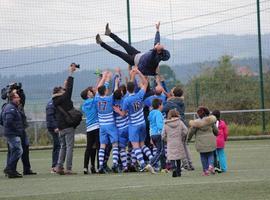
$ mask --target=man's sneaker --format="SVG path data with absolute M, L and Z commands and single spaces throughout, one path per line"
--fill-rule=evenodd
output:
M 108 172 L 103 168 L 99 168 L 98 173 L 101 174 L 107 174 Z
M 131 165 L 128 167 L 129 172 L 137 172 L 137 170 L 135 166 Z
M 64 175 L 65 173 L 64 172 L 64 168 L 62 167 L 57 167 L 56 169 L 56 173 L 60 175 Z
M 101 44 L 103 41 L 101 39 L 100 35 L 98 33 L 96 36 L 96 42 L 97 44 Z
M 157 174 L 156 173 L 153 167 L 149 164 L 147 164 L 145 168 L 146 170 L 147 171 L 153 174 Z
M 68 170 L 64 171 L 64 174 L 67 175 L 76 175 L 78 173 L 71 171 L 73 170 Z
M 173 170 L 172 175 L 172 177 L 177 177 L 178 175 L 177 176 L 177 171 L 175 170 Z
M 113 165 L 112 167 L 112 171 L 115 173 L 119 173 L 119 167 L 117 165 Z
M 162 173 L 169 173 L 169 170 L 165 168 L 166 169 L 162 169 L 161 172 Z
M 126 173 L 130 171 L 129 170 L 128 167 L 124 167 L 126 168 L 123 168 L 122 173 Z
M 111 29 L 109 27 L 109 23 L 107 23 L 105 29 L 105 35 L 109 36 L 111 33 Z
M 91 174 L 96 174 L 97 173 L 95 167 L 91 167 L 90 170 L 91 170 Z
M 85 175 L 89 174 L 89 172 L 87 168 L 85 168 L 84 167 L 83 172 Z
M 56 172 L 56 168 L 54 167 L 52 167 L 50 172 L 51 174 L 55 174 Z

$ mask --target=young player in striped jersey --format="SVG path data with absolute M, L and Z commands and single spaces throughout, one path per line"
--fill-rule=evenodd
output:
M 100 127 L 100 139 L 99 160 L 99 173 L 106 173 L 106 172 L 103 166 L 104 162 L 104 158 L 106 145 L 110 142 L 112 143 L 113 149 L 113 166 L 112 168 L 114 172 L 118 172 L 118 133 L 115 124 L 114 116 L 113 111 L 113 95 L 108 95 L 108 89 L 109 81 L 111 77 L 111 73 L 109 72 L 105 72 L 107 73 L 104 73 L 102 78 L 98 85 L 98 95 L 95 96 L 96 103 L 97 107 L 99 123 Z
M 141 72 L 136 68 L 134 69 L 133 69 L 131 73 L 133 78 L 132 77 L 132 81 L 134 77 L 137 73 L 140 77 L 142 84 L 141 88 L 139 92 L 135 94 L 134 91 L 134 82 L 128 82 L 127 85 L 127 90 L 129 94 L 124 100 L 122 110 L 117 107 L 114 107 L 115 112 L 119 113 L 122 116 L 126 116 L 124 115 L 128 114 L 129 120 L 129 125 L 128 129 L 129 135 L 129 140 L 132 144 L 134 150 L 138 161 L 139 161 L 141 169 L 145 169 L 145 160 L 144 162 L 142 151 L 148 156 L 149 160 L 151 160 L 152 156 L 151 152 L 148 147 L 144 146 L 145 135 L 146 137 L 145 122 L 143 112 L 143 99 L 145 92 L 147 88 L 148 82 Z

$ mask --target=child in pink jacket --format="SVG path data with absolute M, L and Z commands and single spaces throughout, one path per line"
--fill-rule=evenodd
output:
M 216 126 L 218 127 L 218 134 L 216 138 L 216 148 L 217 146 L 216 152 L 217 160 L 219 164 L 219 166 L 217 165 L 216 171 L 221 172 L 226 172 L 227 170 L 227 166 L 226 155 L 224 150 L 228 135 L 228 129 L 226 124 L 225 121 L 221 120 L 220 117 L 220 112 L 219 110 L 215 110 L 211 113 L 217 118 Z

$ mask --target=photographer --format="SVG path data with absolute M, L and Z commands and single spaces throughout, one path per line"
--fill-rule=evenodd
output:
M 61 175 L 67 174 L 72 175 L 70 174 L 75 174 L 72 170 L 73 151 L 74 143 L 75 127 L 68 123 L 66 119 L 66 115 L 68 115 L 68 111 L 72 110 L 74 107 L 73 108 L 73 103 L 71 99 L 72 95 L 74 78 L 72 76 L 73 74 L 79 66 L 74 63 L 72 63 L 69 68 L 69 70 L 70 76 L 68 77 L 66 81 L 65 88 L 61 87 L 55 87 L 53 91 L 53 98 L 52 96 L 53 103 L 56 108 L 56 119 L 58 123 L 59 134 L 60 144 L 61 146 L 58 159 L 56 172 Z M 66 157 L 66 171 L 64 171 L 64 167 L 63 167 L 65 159 Z
M 20 98 L 20 102 L 18 105 L 18 110 L 21 116 L 22 121 L 23 125 L 23 130 L 21 136 L 20 134 L 21 143 L 23 151 L 21 158 L 23 165 L 23 174 L 26 175 L 34 175 L 38 174 L 36 173 L 31 170 L 31 166 L 29 158 L 29 140 L 25 130 L 28 127 L 27 118 L 24 111 L 25 99 L 26 99 L 25 94 L 22 88 L 22 84 L 20 83 L 12 83 L 10 84 L 1 90 L 1 96 L 3 100 L 7 99 L 9 104 L 10 101 L 12 100 L 9 98 L 11 94 L 16 93 Z M 7 156 L 9 160 L 10 154 L 10 145 L 8 145 L 8 154 Z

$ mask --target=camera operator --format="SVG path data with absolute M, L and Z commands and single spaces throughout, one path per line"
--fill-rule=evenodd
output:
M 4 172 L 8 177 L 9 178 L 21 178 L 22 174 L 18 173 L 16 169 L 18 160 L 20 159 L 23 153 L 21 138 L 22 134 L 23 134 L 24 128 L 23 121 L 18 107 L 20 104 L 20 99 L 19 95 L 15 92 L 11 92 L 9 95 L 9 103 L 7 103 L 3 106 L 1 114 L 1 123 L 4 127 L 4 136 L 6 137 L 9 149 L 7 157 L 6 169 L 5 167 Z
M 24 111 L 25 99 L 26 99 L 25 94 L 22 88 L 22 84 L 20 83 L 13 83 L 4 88 L 1 90 L 2 99 L 7 99 L 9 103 L 10 99 L 9 96 L 11 95 L 9 94 L 16 93 L 20 98 L 20 102 L 18 105 L 18 110 L 21 116 L 22 121 L 23 125 L 23 130 L 21 135 L 20 136 L 23 153 L 21 157 L 22 162 L 23 166 L 23 174 L 26 175 L 36 175 L 37 173 L 32 171 L 31 168 L 31 166 L 29 158 L 29 140 L 26 131 L 24 130 L 28 127 L 27 118 Z M 8 154 L 7 156 L 9 159 L 10 155 L 10 145 L 8 145 Z

